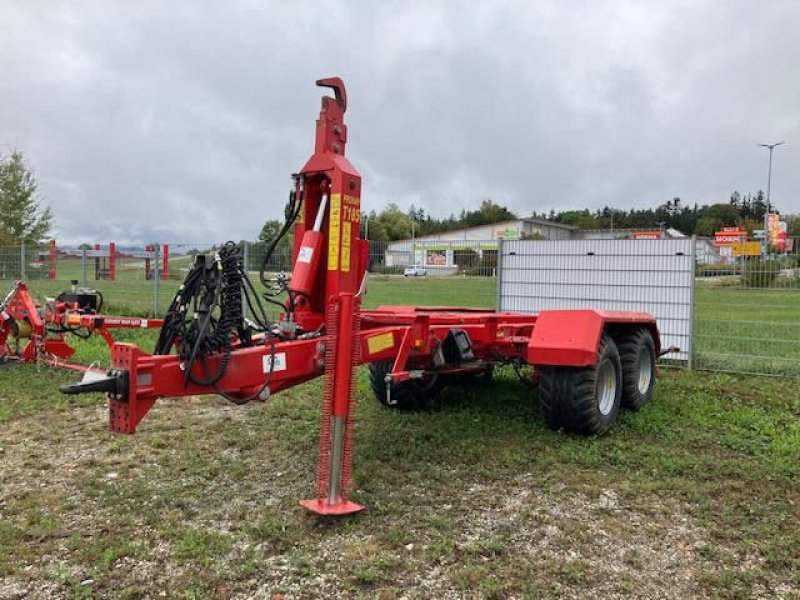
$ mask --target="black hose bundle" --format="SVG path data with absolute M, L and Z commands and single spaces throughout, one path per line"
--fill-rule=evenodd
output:
M 87 326 L 70 326 L 62 324 L 57 325 L 46 325 L 46 332 L 57 335 L 64 334 L 70 334 L 80 339 L 86 340 L 90 338 L 92 333 Z
M 230 362 L 234 340 L 238 339 L 242 346 L 253 346 L 253 330 L 264 332 L 265 336 L 258 343 L 270 344 L 273 365 L 276 351 L 276 336 L 259 296 L 255 290 L 243 265 L 241 249 L 233 242 L 227 242 L 210 262 L 205 255 L 199 255 L 169 307 L 153 354 L 169 354 L 174 345 L 183 364 L 185 375 L 184 384 L 192 382 L 198 385 L 213 386 L 221 395 L 238 404 L 242 404 L 258 396 L 268 387 L 273 371 L 272 365 L 268 371 L 266 380 L 260 390 L 247 398 L 238 398 L 228 395 L 217 387 L 217 383 L 224 375 Z M 263 294 L 264 300 L 281 308 L 286 308 L 276 297 L 287 290 L 288 278 L 279 278 L 278 289 L 270 293 L 271 284 L 266 275 L 273 252 L 296 221 L 302 209 L 304 190 L 302 175 L 297 177 L 296 183 L 299 193 L 293 188 L 285 209 L 285 222 L 267 248 L 259 269 L 259 279 L 267 289 Z M 207 371 L 206 359 L 213 355 L 221 357 L 214 373 Z M 242 303 L 246 302 L 254 323 L 245 322 Z M 192 369 L 199 362 L 205 377 L 199 377 Z M 288 304 L 291 313 L 294 300 L 290 292 Z
M 284 310 L 285 306 L 275 298 L 284 292 L 288 291 L 287 283 L 289 279 L 284 279 L 274 288 L 267 276 L 270 261 L 275 250 L 280 242 L 288 233 L 300 214 L 304 200 L 304 180 L 302 176 L 298 176 L 295 181 L 299 189 L 299 193 L 294 189 L 290 191 L 289 200 L 284 209 L 284 224 L 268 245 L 261 263 L 259 278 L 265 288 L 264 297 L 266 301 Z M 288 297 L 289 312 L 293 312 L 294 298 L 290 291 Z
M 238 339 L 242 346 L 251 346 L 253 329 L 266 332 L 271 338 L 272 332 L 262 304 L 243 266 L 241 248 L 233 242 L 227 242 L 210 261 L 205 255 L 199 255 L 170 305 L 155 348 L 155 354 L 168 354 L 175 345 L 178 355 L 184 363 L 186 384 L 190 381 L 199 385 L 215 385 L 224 375 L 228 366 L 234 341 Z M 207 373 L 206 359 L 213 355 L 221 356 L 215 372 Z M 246 323 L 243 313 L 243 298 L 250 309 L 255 324 Z M 206 376 L 200 377 L 192 372 L 194 365 L 199 362 Z

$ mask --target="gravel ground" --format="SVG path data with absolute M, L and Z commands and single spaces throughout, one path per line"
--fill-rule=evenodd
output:
M 486 465 L 415 464 L 415 470 L 383 474 L 379 488 L 356 489 L 371 505 L 363 515 L 330 523 L 305 514 L 295 503 L 312 489 L 316 433 L 301 416 L 292 420 L 288 408 L 234 407 L 215 400 L 161 401 L 136 437 L 119 436 L 106 430 L 106 408 L 100 405 L 34 413 L 0 424 L 0 522 L 9 553 L 0 565 L 0 599 L 92 598 L 217 598 L 252 599 L 358 597 L 403 598 L 621 598 L 662 599 L 716 596 L 714 585 L 708 583 L 733 571 L 740 579 L 765 568 L 762 553 L 720 546 L 697 504 L 637 488 L 600 473 L 577 485 L 547 468 L 516 468 L 486 477 Z M 742 593 L 724 597 L 792 598 L 800 591 L 784 578 L 765 581 L 763 576 L 752 580 Z M 280 434 L 264 442 L 270 415 L 280 428 Z

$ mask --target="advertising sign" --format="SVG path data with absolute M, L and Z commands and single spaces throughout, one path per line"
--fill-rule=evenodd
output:
M 446 250 L 427 250 L 425 264 L 428 266 L 446 266 Z
M 737 227 L 724 227 L 715 233 L 714 245 L 718 247 L 729 247 L 736 243 L 744 242 L 747 238 L 747 232 Z
M 761 243 L 756 241 L 757 242 L 737 242 L 732 245 L 732 252 L 734 256 L 759 256 L 761 253 Z
M 513 228 L 508 227 L 506 228 L 493 230 L 495 238 L 499 239 L 510 240 L 514 240 L 519 238 L 519 232 Z
M 770 213 L 767 218 L 767 230 L 769 242 L 771 245 L 775 245 L 778 240 L 778 236 L 780 229 L 780 215 L 774 213 Z
M 644 239 L 651 240 L 656 240 L 661 239 L 660 231 L 646 231 L 644 232 L 633 232 L 632 237 L 636 240 L 640 240 Z

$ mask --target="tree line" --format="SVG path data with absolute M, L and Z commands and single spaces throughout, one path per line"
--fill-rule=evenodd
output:
M 710 236 L 724 226 L 740 226 L 752 234 L 753 230 L 763 228 L 766 205 L 765 196 L 762 191 L 746 194 L 734 191 L 727 202 L 699 205 L 685 205 L 678 196 L 654 208 L 634 209 L 627 210 L 605 206 L 601 209 L 568 210 L 545 213 L 530 212 L 532 217 L 585 229 L 663 229 L 673 228 L 689 235 Z M 518 219 L 518 214 L 490 199 L 485 199 L 475 211 L 462 210 L 458 215 L 452 214 L 440 219 L 413 205 L 404 211 L 394 202 L 380 212 L 372 211 L 361 218 L 362 237 L 375 241 L 392 241 L 408 239 L 414 236 L 422 236 Z M 800 214 L 782 217 L 788 222 L 790 235 L 800 235 Z M 279 221 L 268 221 L 262 231 L 261 240 L 270 240 L 269 235 L 280 227 Z
M 737 191 L 732 192 L 728 202 L 699 205 L 684 205 L 678 196 L 654 208 L 624 210 L 608 207 L 593 211 L 587 209 L 557 212 L 552 211 L 547 215 L 537 215 L 560 223 L 577 226 L 582 229 L 635 229 L 674 228 L 686 234 L 694 234 L 700 236 L 711 236 L 722 227 L 731 226 L 739 226 L 751 233 L 756 229 L 763 229 L 766 210 L 766 202 L 764 192 L 760 190 L 754 194 L 742 194 Z M 785 217 L 787 222 L 794 227 L 794 235 L 800 235 L 800 222 L 797 215 Z M 772 206 L 773 212 L 777 208 Z

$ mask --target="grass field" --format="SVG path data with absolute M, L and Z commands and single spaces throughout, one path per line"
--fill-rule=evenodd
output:
M 317 447 L 321 382 L 312 382 L 277 395 L 270 404 L 236 407 L 214 397 L 159 401 L 132 438 L 108 432 L 105 402 L 96 396 L 63 397 L 55 390 L 76 375 L 36 366 L 0 368 L 0 598 L 599 598 L 799 598 L 800 594 L 800 402 L 796 380 L 666 371 L 659 378 L 655 400 L 639 413 L 624 413 L 609 435 L 593 440 L 548 431 L 540 418 L 535 390 L 521 385 L 510 372 L 501 372 L 492 385 L 449 388 L 430 410 L 402 414 L 381 407 L 368 390 L 364 371 L 360 375 L 354 460 L 355 499 L 370 508 L 354 518 L 324 522 L 304 512 L 295 502 L 312 494 Z M 494 304 L 494 282 L 490 280 L 373 280 L 367 303 Z M 108 360 L 103 342 L 92 340 L 78 344 L 81 360 Z M 124 338 L 152 344 L 152 332 L 128 332 Z M 721 307 L 707 316 L 725 317 Z M 745 301 L 730 295 L 732 305 Z
M 782 375 L 800 377 L 800 289 L 787 290 L 775 289 L 766 290 L 730 288 L 698 283 L 696 288 L 695 327 L 695 363 L 699 368 Z

